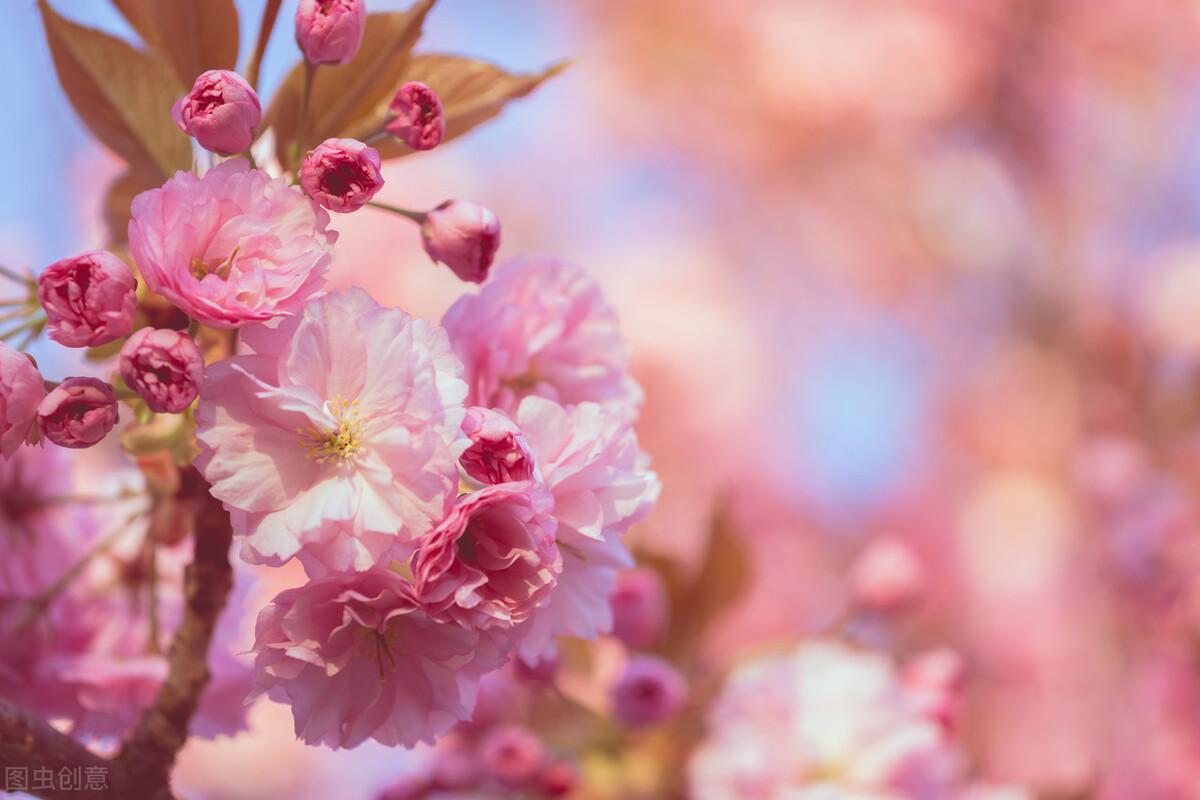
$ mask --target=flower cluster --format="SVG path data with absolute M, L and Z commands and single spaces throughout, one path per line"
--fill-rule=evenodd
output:
M 613 625 L 607 602 L 619 568 L 632 562 L 621 537 L 654 503 L 659 486 L 635 437 L 637 391 L 618 396 L 577 377 L 600 370 L 610 380 L 632 387 L 615 318 L 586 273 L 550 260 L 513 262 L 485 289 L 487 303 L 529 312 L 538 322 L 522 329 L 501 318 L 441 326 L 382 305 L 360 288 L 336 291 L 326 283 L 338 237 L 331 216 L 373 208 L 417 223 L 423 249 L 465 282 L 486 283 L 501 240 L 498 217 L 479 203 L 454 200 L 422 213 L 382 203 L 384 149 L 432 150 L 446 137 L 446 109 L 433 87 L 399 75 L 377 80 L 366 117 L 334 127 L 312 96 L 345 76 L 360 48 L 411 47 L 411 31 L 372 44 L 365 4 L 359 0 L 300 0 L 293 19 L 300 52 L 295 128 L 287 131 L 254 88 L 268 26 L 246 77 L 226 69 L 206 70 L 158 121 L 193 138 L 193 168 L 170 171 L 131 199 L 125 240 L 50 264 L 37 279 L 0 267 L 28 295 L 3 305 L 29 342 L 44 330 L 61 345 L 83 348 L 104 373 L 48 381 L 22 348 L 0 343 L 0 546 L 0 697 L 17 698 L 82 735 L 121 736 L 158 695 L 201 707 L 198 717 L 170 722 L 203 734 L 240 728 L 245 700 L 263 694 L 292 706 L 297 737 L 308 743 L 351 748 L 369 739 L 395 747 L 433 741 L 473 715 L 481 681 L 520 657 L 532 665 L 552 657 L 557 635 L 597 637 Z M 248 565 L 302 564 L 308 581 L 276 595 L 258 614 L 250 669 L 222 646 L 239 623 L 236 607 L 219 621 L 231 533 Z M 76 495 L 55 466 L 66 449 L 93 448 L 119 429 L 120 446 L 135 460 L 141 480 L 115 497 Z M 516 353 L 538 355 L 498 377 L 460 354 L 478 351 L 480 336 Z M 548 316 L 570 308 L 570 326 L 591 330 L 589 346 L 546 348 Z M 514 782 L 521 771 L 522 739 L 511 735 L 489 744 L 486 758 Z M 92 510 L 128 499 L 149 500 L 109 536 Z M 481 381 L 510 381 L 526 399 L 468 396 Z M 162 158 L 142 172 L 169 162 L 168 146 L 153 140 L 146 147 Z M 245 567 L 238 567 L 233 606 L 245 599 Z M 307 131 L 323 126 L 335 134 L 312 146 Z M 545 280 L 535 300 L 522 287 Z M 208 690 L 189 676 L 213 674 Z M 432 3 L 409 10 L 418 23 Z M 184 569 L 192 538 L 196 563 Z

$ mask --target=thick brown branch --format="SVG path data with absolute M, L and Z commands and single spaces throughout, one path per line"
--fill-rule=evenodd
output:
M 145 712 L 113 762 L 114 781 L 128 796 L 153 800 L 170 798 L 170 773 L 177 755 L 187 741 L 189 723 L 209 678 L 208 653 L 214 630 L 232 585 L 232 572 L 228 557 L 231 541 L 231 530 L 228 515 L 219 502 L 205 494 L 198 511 L 195 530 L 195 555 L 185 574 L 185 609 L 168 654 L 169 673 L 154 703 Z
M 36 795 L 51 800 L 65 799 L 76 800 L 114 800 L 117 796 L 108 777 L 108 761 L 89 750 L 76 740 L 58 731 L 43 720 L 0 698 L 0 782 L 0 788 L 39 787 L 38 771 L 50 770 L 51 780 L 45 783 L 57 788 L 37 790 Z M 102 770 L 103 781 L 96 781 L 94 785 L 103 785 L 108 788 L 92 790 L 66 788 L 75 785 L 58 780 L 63 770 L 68 774 L 82 776 L 85 769 Z

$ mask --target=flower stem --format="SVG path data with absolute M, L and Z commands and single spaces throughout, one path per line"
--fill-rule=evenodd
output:
M 308 116 L 316 71 L 318 65 L 306 62 L 305 66 L 304 83 L 295 139 L 292 145 L 291 161 L 295 164 L 299 161 L 300 154 L 304 152 L 304 148 L 307 131 Z
M 28 286 L 34 282 L 31 276 L 24 276 L 7 267 L 0 265 L 0 276 L 5 277 L 14 282 L 24 286 Z
M 420 224 L 424 222 L 426 217 L 426 213 L 411 210 L 385 203 L 376 201 L 368 201 L 367 205 L 396 214 L 403 216 Z

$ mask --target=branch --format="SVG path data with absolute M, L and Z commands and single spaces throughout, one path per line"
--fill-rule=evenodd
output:
M 170 797 L 170 775 L 176 756 L 188 739 L 188 725 L 210 676 L 207 663 L 209 648 L 217 621 L 232 587 L 232 571 L 228 558 L 232 535 L 228 514 L 219 502 L 205 492 L 196 518 L 194 559 L 185 572 L 185 609 L 168 654 L 169 673 L 154 703 L 147 709 L 113 761 L 114 781 L 128 796 L 148 800 L 165 800 Z
M 108 761 L 89 750 L 75 739 L 60 732 L 38 717 L 23 710 L 4 699 L 0 699 L 0 768 L 4 769 L 3 785 L 14 789 L 21 785 L 10 779 L 9 769 L 16 770 L 18 775 L 23 775 L 23 784 L 31 789 L 39 784 L 34 779 L 35 770 L 50 770 L 54 778 L 49 784 L 59 788 L 38 790 L 38 795 L 49 800 L 115 800 L 118 796 L 108 775 Z M 62 769 L 71 773 L 87 769 L 99 769 L 104 771 L 106 790 L 68 790 L 57 778 Z
M 145 711 L 118 754 L 110 760 L 93 753 L 75 739 L 60 732 L 41 719 L 0 698 L 0 760 L 5 788 L 20 789 L 49 800 L 173 800 L 169 778 L 177 755 L 187 741 L 189 724 L 209 679 L 208 652 L 216 625 L 232 586 L 232 571 L 228 558 L 232 535 L 227 511 L 205 490 L 199 505 L 194 532 L 194 558 L 185 573 L 185 607 L 168 654 L 168 674 L 153 704 Z M 9 769 L 24 777 L 19 785 L 10 780 Z M 38 774 L 55 777 L 39 782 Z M 59 777 L 63 770 L 71 778 Z M 90 784 L 104 788 L 87 789 Z

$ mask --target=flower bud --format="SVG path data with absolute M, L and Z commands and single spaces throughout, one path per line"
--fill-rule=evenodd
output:
M 403 141 L 414 150 L 431 150 L 441 143 L 445 129 L 445 123 L 442 105 L 436 93 L 423 83 L 412 81 L 405 84 L 396 92 L 389 106 L 390 117 L 385 126 L 386 132 Z
M 851 591 L 856 602 L 862 607 L 877 611 L 894 611 L 914 601 L 919 594 L 923 577 L 923 570 L 913 553 L 903 542 L 890 538 L 882 538 L 870 544 L 859 556 L 851 567 L 850 578 Z
M 518 427 L 505 414 L 481 407 L 471 407 L 467 411 L 462 424 L 462 431 L 473 442 L 460 457 L 460 463 L 468 476 L 486 485 L 515 481 L 531 480 L 534 475 L 534 459 L 525 440 Z
M 496 215 L 484 206 L 470 201 L 449 200 L 427 213 L 421 228 L 424 248 L 431 259 L 447 266 L 462 280 L 481 284 L 486 279 L 500 242 L 500 223 Z
M 118 257 L 105 251 L 93 251 L 55 262 L 44 270 L 38 280 L 38 295 L 47 316 L 50 339 L 69 347 L 93 347 L 113 341 L 129 334 L 132 329 L 136 312 L 136 278 L 126 264 Z
M 482 771 L 478 762 L 473 753 L 461 746 L 444 745 L 435 752 L 432 770 L 432 785 L 437 791 L 452 792 L 466 792 L 476 788 L 482 781 Z
M 50 441 L 60 446 L 70 448 L 84 448 L 92 446 L 102 440 L 118 421 L 117 397 L 112 387 L 104 381 L 89 377 L 70 377 L 46 395 L 39 405 L 37 411 L 42 434 Z
M 38 405 L 46 394 L 42 375 L 29 357 L 9 345 L 0 342 L 0 454 L 6 459 L 11 458 L 23 443 L 36 441 L 38 433 L 36 422 Z
M 612 689 L 613 714 L 620 721 L 629 726 L 643 726 L 661 723 L 674 717 L 680 712 L 686 699 L 687 689 L 685 679 L 671 663 L 655 656 L 639 655 L 631 658 L 625 670 Z
M 366 25 L 366 8 L 363 0 L 300 0 L 295 17 L 295 39 L 309 64 L 344 64 L 352 59 L 361 45 Z
M 485 737 L 480 748 L 483 764 L 491 776 L 506 786 L 516 787 L 528 782 L 537 775 L 543 764 L 545 752 L 543 744 L 536 734 L 525 728 L 517 725 L 504 725 L 494 729 Z
M 133 334 L 122 347 L 119 358 L 119 371 L 126 384 L 140 395 L 152 411 L 163 413 L 180 413 L 188 408 L 198 395 L 204 376 L 204 360 L 198 346 L 186 332 L 168 329 L 142 328 Z
M 961 708 L 965 668 L 961 654 L 949 648 L 937 648 L 916 655 L 903 666 L 901 673 L 902 681 L 919 712 L 938 723 L 941 728 L 949 734 L 956 726 Z
M 539 790 L 544 795 L 551 798 L 566 797 L 578 786 L 578 770 L 571 764 L 565 761 L 551 764 L 544 768 L 538 777 L 537 781 Z
M 172 115 L 179 128 L 194 139 L 205 149 L 223 155 L 230 155 L 247 151 L 253 142 L 255 130 L 261 119 L 261 107 L 259 99 L 253 88 L 237 73 L 227 70 L 208 70 L 197 77 L 189 93 L 178 100 L 172 108 Z
M 324 208 L 341 213 L 348 213 L 359 209 L 382 188 L 381 160 L 377 150 L 355 139 L 329 138 L 307 154 L 300 168 L 300 182 L 306 193 Z
M 610 600 L 613 613 L 613 634 L 628 647 L 634 649 L 643 649 L 655 644 L 666 624 L 667 609 L 665 591 L 661 577 L 655 570 L 642 568 L 625 571 L 619 575 L 616 589 Z

